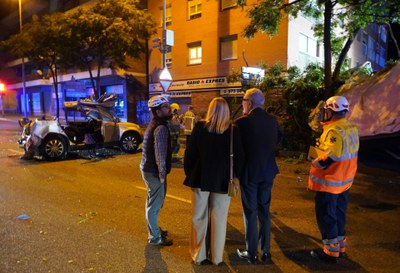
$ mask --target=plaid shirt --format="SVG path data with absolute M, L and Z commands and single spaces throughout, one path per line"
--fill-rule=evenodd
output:
M 166 177 L 167 172 L 166 159 L 167 161 L 168 140 L 168 136 L 169 132 L 167 127 L 165 126 L 158 126 L 154 131 L 154 147 L 156 163 L 158 167 L 159 173 L 159 177 L 162 182 L 164 182 Z

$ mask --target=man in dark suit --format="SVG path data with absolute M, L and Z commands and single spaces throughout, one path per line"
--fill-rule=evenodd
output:
M 275 159 L 275 148 L 279 141 L 281 136 L 278 124 L 275 118 L 263 110 L 265 99 L 263 94 L 260 89 L 253 88 L 246 91 L 242 103 L 244 116 L 238 119 L 235 123 L 239 127 L 245 154 L 245 163 L 242 174 L 240 178 L 241 186 L 241 195 L 244 214 L 246 249 L 237 249 L 237 253 L 239 257 L 246 260 L 250 263 L 255 263 L 257 260 L 258 244 L 260 240 L 261 248 L 261 260 L 267 263 L 271 263 L 270 244 L 270 211 L 271 191 L 274 178 L 279 171 Z

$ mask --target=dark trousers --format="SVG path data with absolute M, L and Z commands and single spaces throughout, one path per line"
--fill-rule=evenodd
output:
M 335 194 L 324 192 L 316 192 L 315 199 L 315 207 L 317 222 L 323 241 L 325 239 L 334 239 L 340 236 L 345 236 L 346 213 L 348 202 L 349 190 L 347 190 L 340 194 Z
M 192 135 L 189 134 L 187 135 L 186 136 L 186 148 L 188 146 L 190 141 L 190 136 Z
M 255 256 L 257 255 L 257 247 L 260 240 L 262 254 L 270 251 L 270 207 L 271 197 L 272 181 L 263 181 L 258 183 L 246 183 L 245 185 L 241 185 L 241 195 L 244 214 L 245 229 L 246 249 L 250 255 Z

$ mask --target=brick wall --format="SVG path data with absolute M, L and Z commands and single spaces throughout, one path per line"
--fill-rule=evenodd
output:
M 199 115 L 206 114 L 208 109 L 208 106 L 212 99 L 218 96 L 219 96 L 219 91 L 206 91 L 202 92 L 193 92 L 192 95 L 192 104 L 194 108 L 195 113 Z

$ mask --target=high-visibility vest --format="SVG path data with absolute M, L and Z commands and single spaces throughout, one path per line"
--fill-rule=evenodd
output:
M 353 182 L 356 173 L 359 144 L 359 139 L 358 128 L 345 119 L 344 118 L 323 124 L 323 132 L 320 138 L 320 143 L 319 148 L 326 152 L 315 160 L 324 160 L 329 157 L 335 162 L 325 169 L 317 168 L 318 163 L 311 165 L 308 183 L 308 189 L 316 191 L 329 192 L 329 193 L 338 194 L 343 192 L 350 188 Z
M 194 113 L 192 111 L 188 110 L 183 116 L 184 132 L 184 134 L 191 134 L 194 127 L 196 121 L 196 117 Z

